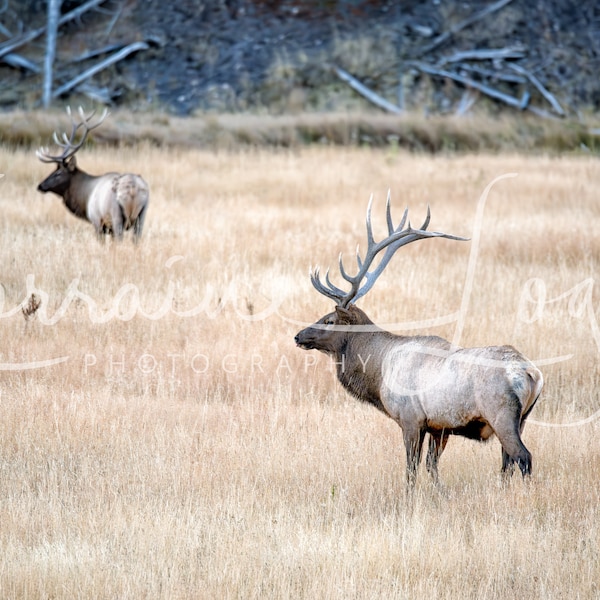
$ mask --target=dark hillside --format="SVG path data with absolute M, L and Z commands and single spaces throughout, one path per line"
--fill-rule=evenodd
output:
M 56 69 L 56 88 L 135 41 L 139 48 L 63 93 L 56 103 L 61 106 L 72 96 L 84 96 L 136 110 L 161 110 L 185 116 L 198 111 L 291 113 L 375 108 L 373 100 L 383 99 L 395 107 L 434 113 L 462 113 L 474 107 L 489 112 L 531 110 L 537 114 L 577 117 L 600 108 L 600 4 L 593 1 L 556 0 L 532 2 L 525 0 L 446 2 L 440 0 L 393 2 L 366 0 L 218 0 L 165 2 L 161 0 L 108 0 L 60 27 Z M 5 54 L 0 69 L 0 105 L 6 109 L 39 107 L 45 42 L 43 34 Z M 20 34 L 46 25 L 46 2 L 9 0 L 0 17 L 4 44 Z M 366 99 L 341 79 L 347 72 L 377 96 Z M 63 15 L 87 3 L 64 0 Z M 502 4 L 494 11 L 480 17 L 481 11 Z

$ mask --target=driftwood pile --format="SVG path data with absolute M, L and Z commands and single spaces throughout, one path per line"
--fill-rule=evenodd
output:
M 475 102 L 479 93 L 519 110 L 528 110 L 542 117 L 564 117 L 566 113 L 558 100 L 546 88 L 536 75 L 519 64 L 519 60 L 527 57 L 527 48 L 523 46 L 509 46 L 501 48 L 477 49 L 455 52 L 441 56 L 433 61 L 426 60 L 428 56 L 451 40 L 453 35 L 487 17 L 509 4 L 513 0 L 499 0 L 454 26 L 451 30 L 443 33 L 424 46 L 416 50 L 414 60 L 408 60 L 403 63 L 403 68 L 417 71 L 435 78 L 453 81 L 463 86 L 465 91 L 456 111 L 459 115 L 467 112 Z M 339 67 L 334 65 L 333 70 L 336 75 L 371 102 L 388 112 L 399 114 L 403 112 L 404 107 L 386 100 Z M 532 94 L 539 94 L 547 103 L 551 112 L 531 103 Z M 521 90 L 519 97 L 505 89 Z M 400 99 L 404 97 L 404 92 L 400 89 L 397 95 Z
M 59 74 L 56 79 L 65 81 L 52 89 L 52 97 L 57 98 L 75 89 L 88 96 L 93 100 L 105 104 L 110 104 L 114 98 L 115 91 L 108 88 L 100 88 L 86 83 L 92 76 L 112 65 L 124 59 L 131 54 L 143 50 L 147 50 L 155 40 L 151 39 L 122 44 L 112 44 L 77 56 L 72 62 L 83 64 L 90 61 L 99 56 L 104 56 L 103 59 L 79 72 L 74 78 Z M 47 26 L 39 27 L 11 37 L 11 32 L 4 27 L 0 25 L 0 33 L 11 38 L 0 45 L 0 60 L 13 67 L 36 74 L 41 73 L 42 67 L 37 63 L 15 52 L 20 48 L 34 41 L 47 33 Z M 61 16 L 58 21 L 58 27 L 62 26 L 72 21 L 79 21 L 85 13 L 94 10 L 102 11 L 101 5 L 106 4 L 106 0 L 89 0 L 78 7 Z M 111 28 L 119 17 L 121 5 L 117 5 L 116 10 L 104 11 L 111 16 L 107 28 Z M 72 72 L 71 64 L 66 66 L 65 72 Z M 2 10 L 6 10 L 8 4 L 5 0 Z
M 592 108 L 600 104 L 600 90 L 595 73 L 600 55 L 600 14 L 591 3 L 574 6 L 567 0 L 550 0 L 542 5 L 508 0 L 402 3 L 387 0 L 338 0 L 325 4 L 311 0 L 237 0 L 199 3 L 193 0 L 165 3 L 160 0 L 84 0 L 77 2 L 64 0 L 58 25 L 63 49 L 54 67 L 52 97 L 66 99 L 74 93 L 86 95 L 101 104 L 147 102 L 185 116 L 198 110 L 230 112 L 267 108 L 274 113 L 296 110 L 347 109 L 332 102 L 332 92 L 342 89 L 352 105 L 356 96 L 339 84 L 339 79 L 383 111 L 395 114 L 424 105 L 424 111 L 464 114 L 485 97 L 496 106 L 557 118 L 576 115 L 579 107 Z M 44 24 L 44 11 L 50 0 L 0 0 L 0 53 L 0 106 L 30 108 L 39 104 L 47 28 L 43 26 L 28 30 L 24 23 Z M 368 37 L 392 40 L 379 57 L 377 45 L 360 64 L 361 50 L 341 50 L 344 40 L 360 40 Z M 428 87 L 433 100 L 421 100 L 419 86 Z M 8 11 L 20 16 L 19 26 L 9 22 Z M 75 32 L 80 42 L 68 41 Z

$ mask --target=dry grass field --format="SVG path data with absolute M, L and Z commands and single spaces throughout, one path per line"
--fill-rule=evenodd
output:
M 96 174 L 117 167 L 142 173 L 151 186 L 151 203 L 141 244 L 98 242 L 90 225 L 69 215 L 57 197 L 37 193 L 36 184 L 50 171 L 29 152 L 0 149 L 0 225 L 2 240 L 0 282 L 0 592 L 2 598 L 184 599 L 189 598 L 597 598 L 600 594 L 600 398 L 600 293 L 596 279 L 600 264 L 599 164 L 596 158 L 501 155 L 425 156 L 390 150 L 314 148 L 284 151 L 248 150 L 236 153 L 142 147 L 82 150 L 80 166 Z M 359 302 L 375 322 L 398 333 L 434 332 L 463 345 L 512 344 L 541 367 L 547 384 L 523 436 L 533 455 L 533 477 L 527 483 L 517 474 L 505 485 L 500 478 L 500 446 L 495 439 L 485 445 L 452 437 L 440 465 L 441 488 L 432 485 L 422 464 L 414 496 L 407 499 L 404 487 L 404 453 L 400 428 L 387 417 L 349 397 L 336 381 L 327 357 L 295 348 L 294 333 L 333 307 L 311 287 L 307 271 L 316 264 L 335 267 L 340 250 L 349 266 L 357 243 L 365 244 L 364 217 L 369 194 L 374 193 L 374 224 L 378 237 L 385 234 L 384 207 L 388 187 L 397 221 L 406 205 L 418 225 L 431 205 L 432 229 L 472 238 L 472 242 L 427 239 L 400 250 L 371 293 Z M 495 176 L 519 173 L 495 183 L 484 206 L 481 193 Z M 43 302 L 29 317 L 26 304 L 33 293 Z

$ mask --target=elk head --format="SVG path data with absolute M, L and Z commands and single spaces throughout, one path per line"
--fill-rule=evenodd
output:
M 332 283 L 329 274 L 329 269 L 325 275 L 325 282 L 321 282 L 320 271 L 317 266 L 310 275 L 311 283 L 317 291 L 335 302 L 335 310 L 321 318 L 315 323 L 299 332 L 295 338 L 297 345 L 305 349 L 316 349 L 328 354 L 336 354 L 342 350 L 349 333 L 364 333 L 380 331 L 362 310 L 355 306 L 356 302 L 370 290 L 389 262 L 396 251 L 401 247 L 418 240 L 437 237 L 465 241 L 465 238 L 443 233 L 426 231 L 430 221 L 430 211 L 428 206 L 426 219 L 419 229 L 412 228 L 410 222 L 407 223 L 408 209 L 406 209 L 398 226 L 394 227 L 391 212 L 389 191 L 386 206 L 386 217 L 389 236 L 376 243 L 373 234 L 371 221 L 372 195 L 369 201 L 366 218 L 367 240 L 367 250 L 363 260 L 357 247 L 356 256 L 358 271 L 354 276 L 349 275 L 344 267 L 341 253 L 338 261 L 340 273 L 343 279 L 350 284 L 350 290 L 346 292 Z M 369 271 L 375 259 L 381 255 L 379 262 L 373 270 Z
M 53 139 L 56 145 L 63 149 L 60 154 L 52 155 L 46 147 L 39 148 L 36 152 L 38 159 L 43 162 L 56 164 L 56 170 L 38 185 L 37 190 L 45 193 L 50 191 L 64 197 L 71 183 L 72 178 L 78 171 L 75 155 L 85 142 L 90 131 L 101 125 L 108 114 L 107 108 L 95 124 L 90 123 L 95 114 L 95 109 L 90 115 L 86 116 L 81 106 L 78 111 L 81 119 L 78 123 L 73 117 L 69 106 L 67 112 L 70 118 L 72 127 L 70 137 L 63 133 L 60 138 L 56 131 L 53 134 Z M 76 141 L 78 134 L 81 138 Z

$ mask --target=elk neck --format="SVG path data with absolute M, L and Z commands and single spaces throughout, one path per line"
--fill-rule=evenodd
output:
M 95 178 L 77 168 L 72 175 L 69 184 L 61 194 L 66 207 L 77 217 L 84 219 L 87 218 L 87 208 L 93 186 L 92 185 Z
M 98 177 L 90 175 L 77 168 L 73 173 L 69 185 L 63 193 L 63 200 L 65 205 L 72 213 L 78 217 L 87 219 L 87 207 L 94 188 L 97 182 Z
M 386 412 L 380 397 L 380 392 L 382 381 L 382 362 L 385 350 L 397 336 L 389 332 L 378 329 L 370 332 L 349 332 L 335 354 L 335 362 L 338 379 L 345 389 L 359 400 L 370 403 L 383 412 Z

